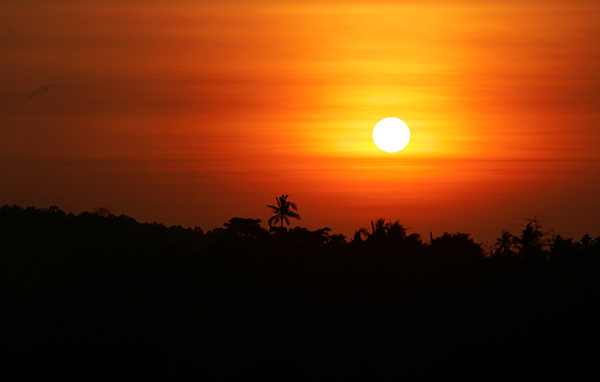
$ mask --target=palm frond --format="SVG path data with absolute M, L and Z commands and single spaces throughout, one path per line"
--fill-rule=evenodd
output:
M 360 230 L 355 231 L 355 232 L 353 236 L 353 240 L 351 241 L 356 241 L 361 242 L 363 241 Z
M 421 240 L 421 235 L 417 233 L 413 233 L 409 235 L 408 238 L 414 240 Z
M 269 218 L 268 223 L 269 226 L 272 226 L 278 223 L 279 221 L 279 217 L 280 216 L 276 215 Z
M 283 195 L 280 197 L 276 197 L 276 199 L 278 203 L 278 205 L 282 206 L 283 205 L 286 203 L 286 198 L 287 200 L 288 195 Z
M 367 229 L 363 227 L 361 228 L 355 232 L 354 236 L 354 240 L 363 241 L 363 235 L 365 239 L 367 239 L 371 236 Z
M 289 218 L 293 218 L 300 219 L 300 215 L 291 210 L 297 210 L 297 207 L 295 203 L 287 201 L 289 195 L 283 194 L 281 196 L 275 198 L 278 205 L 266 205 L 271 209 L 275 216 L 271 217 L 268 222 L 270 226 L 279 222 L 283 225 L 284 220 L 290 226 Z
M 390 223 L 386 224 L 385 222 L 385 218 L 380 218 L 375 222 L 371 221 L 372 233 L 381 235 L 386 233 L 386 229 Z

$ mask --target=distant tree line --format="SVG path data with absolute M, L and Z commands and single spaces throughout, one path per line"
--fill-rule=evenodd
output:
M 445 233 L 425 240 L 398 221 L 373 220 L 368 228 L 359 228 L 350 240 L 326 228 L 311 230 L 301 227 L 285 228 L 296 209 L 284 194 L 271 209 L 276 217 L 267 230 L 258 219 L 234 217 L 215 230 L 141 223 L 126 215 L 115 216 L 106 208 L 70 215 L 53 206 L 47 209 L 0 206 L 0 303 L 3 309 L 1 373 L 9 379 L 177 379 L 206 378 L 212 380 L 369 380 L 386 379 L 423 380 L 473 380 L 580 379 L 598 375 L 596 345 L 600 339 L 600 239 L 585 235 L 579 241 L 546 233 L 536 221 L 528 223 L 517 237 L 504 230 L 492 249 L 486 250 L 466 233 Z
M 276 215 L 269 221 L 274 224 L 267 230 L 261 224 L 261 219 L 234 217 L 220 227 L 205 232 L 201 227 L 185 228 L 180 225 L 168 227 L 158 223 L 139 223 L 132 217 L 125 215 L 115 216 L 105 207 L 96 208 L 93 213 L 85 212 L 78 215 L 67 214 L 54 205 L 47 209 L 38 209 L 33 207 L 5 206 L 0 207 L 0 221 L 1 235 L 13 238 L 12 243 L 19 245 L 15 249 L 23 254 L 23 245 L 34 244 L 15 241 L 20 237 L 35 236 L 40 242 L 51 243 L 61 236 L 68 236 L 65 244 L 70 245 L 74 242 L 89 243 L 88 239 L 102 237 L 106 240 L 122 240 L 124 245 L 131 245 L 131 238 L 136 237 L 137 252 L 181 256 L 213 250 L 215 246 L 257 243 L 263 245 L 284 241 L 298 245 L 340 247 L 346 247 L 350 250 L 383 250 L 409 256 L 428 255 L 476 259 L 487 257 L 494 259 L 511 259 L 527 261 L 565 261 L 600 253 L 600 237 L 593 238 L 587 233 L 578 241 L 558 235 L 544 238 L 541 228 L 530 221 L 523 229 L 520 236 L 515 236 L 504 229 L 491 249 L 486 251 L 466 233 L 445 233 L 438 237 L 430 236 L 428 241 L 424 241 L 419 233 L 407 233 L 411 229 L 401 224 L 399 220 L 391 223 L 382 218 L 371 222 L 370 230 L 366 228 L 359 228 L 348 243 L 343 234 L 332 234 L 330 228 L 326 227 L 312 231 L 302 227 L 286 228 L 282 224 L 288 216 L 300 217 L 289 208 L 295 204 L 285 201 L 285 195 L 277 200 L 283 208 L 276 209 Z

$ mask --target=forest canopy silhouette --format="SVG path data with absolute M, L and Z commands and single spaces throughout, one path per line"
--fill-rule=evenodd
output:
M 372 379 L 392 377 L 413 380 L 468 378 L 487 380 L 526 379 L 532 375 L 540 379 L 597 375 L 596 345 L 600 337 L 599 321 L 600 301 L 600 238 L 586 235 L 579 240 L 548 234 L 536 218 L 528 222 L 520 233 L 501 232 L 493 248 L 486 249 L 465 233 L 428 234 L 428 241 L 398 221 L 373 220 L 368 228 L 359 228 L 350 240 L 326 227 L 315 231 L 302 227 L 286 228 L 290 217 L 299 219 L 296 206 L 283 194 L 271 208 L 274 214 L 265 229 L 260 219 L 235 217 L 214 230 L 140 222 L 126 215 L 115 216 L 106 208 L 70 215 L 53 206 L 47 209 L 6 205 L 0 208 L 0 261 L 2 305 L 5 311 L 3 372 L 12 378 L 70 377 L 79 378 L 198 376 L 223 380 L 242 379 Z

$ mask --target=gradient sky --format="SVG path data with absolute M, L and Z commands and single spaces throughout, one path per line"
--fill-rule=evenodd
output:
M 507 1 L 491 4 L 468 0 L 449 3 L 440 1 L 227 1 L 3 0 L 0 26 L 0 204 L 43 207 L 54 205 L 74 214 L 101 206 L 139 220 L 213 229 L 235 216 L 267 219 L 275 197 L 285 193 L 298 204 L 302 226 L 315 229 L 327 226 L 348 236 L 378 217 L 398 221 L 424 236 L 460 231 L 491 244 L 504 228 L 518 234 L 523 219 L 543 215 L 547 226 L 563 236 L 600 235 L 600 5 L 597 1 Z M 392 154 L 377 150 L 371 139 L 372 128 L 380 119 L 391 116 L 403 119 L 411 127 L 412 140 L 404 151 Z

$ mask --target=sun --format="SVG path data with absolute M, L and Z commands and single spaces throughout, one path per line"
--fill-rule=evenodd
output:
M 397 152 L 403 149 L 408 145 L 410 138 L 410 131 L 407 124 L 403 121 L 397 118 L 391 117 L 380 120 L 374 127 L 372 135 L 373 136 L 373 140 L 376 146 L 383 151 L 392 153 Z

